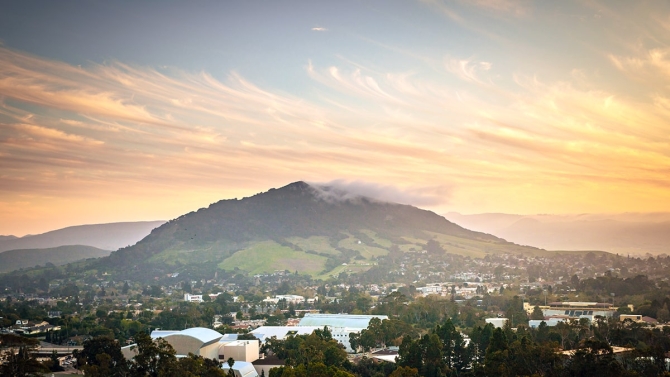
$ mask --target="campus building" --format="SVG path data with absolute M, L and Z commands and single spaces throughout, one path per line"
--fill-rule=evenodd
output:
M 616 311 L 616 308 L 610 303 L 584 302 L 551 302 L 542 309 L 544 317 L 565 316 L 571 318 L 585 318 L 592 319 L 597 316 L 608 317 L 612 317 Z
M 166 341 L 175 349 L 177 357 L 185 357 L 190 353 L 218 361 L 222 360 L 226 360 L 231 357 L 236 361 L 245 362 L 253 362 L 259 358 L 260 341 L 256 339 L 252 340 L 238 340 L 236 336 L 225 336 L 211 329 L 197 327 L 179 331 L 175 330 L 156 330 L 151 332 L 151 338 L 154 339 L 162 338 Z M 131 360 L 137 353 L 137 349 L 135 344 L 121 348 L 125 358 Z

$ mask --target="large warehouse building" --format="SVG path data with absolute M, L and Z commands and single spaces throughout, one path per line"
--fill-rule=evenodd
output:
M 226 337 L 216 331 L 210 329 L 197 327 L 179 331 L 175 330 L 160 330 L 152 331 L 151 336 L 152 339 L 162 338 L 166 341 L 175 349 L 177 357 L 185 357 L 190 353 L 218 361 L 222 359 L 226 359 L 230 357 L 237 361 L 252 362 L 259 358 L 259 352 L 260 344 L 259 340 L 237 340 L 236 338 Z M 137 354 L 136 345 L 133 344 L 122 348 L 122 352 L 126 359 L 131 359 Z
M 300 321 L 298 326 L 262 326 L 250 332 L 262 342 L 274 337 L 278 339 L 284 339 L 289 336 L 296 335 L 309 335 L 316 329 L 322 329 L 327 326 L 334 339 L 344 346 L 347 352 L 354 352 L 349 343 L 349 333 L 358 333 L 369 326 L 370 321 L 374 318 L 379 318 L 381 321 L 389 318 L 384 315 L 360 315 L 338 314 L 319 314 L 307 313 Z
M 608 317 L 612 317 L 616 311 L 616 308 L 610 303 L 584 302 L 552 302 L 542 308 L 544 317 L 563 316 L 571 318 L 587 318 L 591 319 L 596 316 Z

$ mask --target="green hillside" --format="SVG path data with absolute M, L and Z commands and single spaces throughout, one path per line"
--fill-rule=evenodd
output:
M 34 267 L 39 265 L 43 266 L 49 263 L 56 265 L 62 265 L 78 261 L 83 259 L 104 257 L 109 255 L 111 251 L 99 249 L 91 246 L 75 245 L 68 245 L 59 247 L 40 249 L 24 249 L 10 250 L 0 253 L 0 273 L 10 272 L 17 269 Z
M 319 277 L 325 277 L 342 272 L 360 272 L 370 268 L 394 249 L 406 252 L 421 252 L 430 239 L 437 241 L 447 253 L 479 257 L 489 254 L 510 253 L 532 255 L 540 255 L 548 252 L 540 249 L 517 245 L 491 235 L 467 230 L 432 212 L 410 206 L 384 202 L 362 197 L 354 197 L 327 187 L 315 187 L 300 181 L 284 187 L 238 200 L 223 200 L 165 223 L 136 245 L 118 250 L 100 262 L 102 266 L 133 273 L 144 268 L 160 268 L 174 270 L 195 264 L 203 264 L 223 270 L 238 269 L 252 274 L 272 272 L 276 270 L 297 271 Z

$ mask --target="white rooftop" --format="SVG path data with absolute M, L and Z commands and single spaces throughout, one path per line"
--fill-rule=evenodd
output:
M 165 338 L 171 336 L 180 335 L 189 336 L 197 339 L 204 344 L 210 343 L 221 339 L 222 335 L 216 331 L 209 329 L 200 327 L 196 327 L 179 331 L 161 330 L 152 331 L 151 336 L 153 340 L 160 337 Z
M 235 361 L 232 367 L 233 370 L 239 373 L 239 376 L 244 377 L 259 377 L 252 363 L 250 362 Z M 230 368 L 228 364 L 224 362 L 221 368 L 225 371 L 228 371 Z
M 368 327 L 371 319 L 376 318 L 383 320 L 388 319 L 388 317 L 384 315 L 361 315 L 339 314 L 323 314 L 307 313 L 300 321 L 298 326 L 312 326 L 321 327 L 325 326 L 358 329 L 364 329 Z
M 273 336 L 280 340 L 284 339 L 288 336 L 293 335 L 309 335 L 316 329 L 320 329 L 323 327 L 315 326 L 262 326 L 250 332 L 263 343 L 268 339 L 272 338 Z

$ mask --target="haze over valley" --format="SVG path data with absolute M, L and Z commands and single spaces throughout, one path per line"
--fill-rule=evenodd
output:
M 553 250 L 598 250 L 639 256 L 649 254 L 666 254 L 670 252 L 670 213 L 636 213 L 614 214 L 539 215 L 486 214 L 464 215 L 453 212 L 443 215 L 449 220 L 469 229 L 492 234 L 515 243 Z

